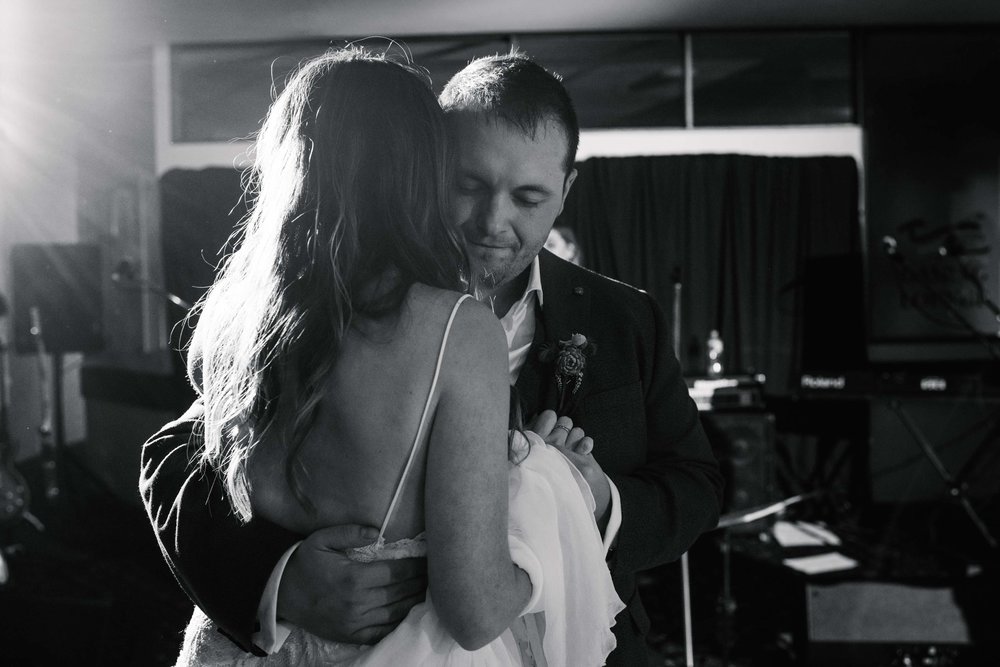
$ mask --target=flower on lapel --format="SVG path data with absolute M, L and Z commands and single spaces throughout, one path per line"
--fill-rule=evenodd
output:
M 546 363 L 555 361 L 555 378 L 560 397 L 560 411 L 564 410 L 568 403 L 568 397 L 576 394 L 582 382 L 587 362 L 587 358 L 593 355 L 597 348 L 596 343 L 588 339 L 584 334 L 574 333 L 568 339 L 543 344 L 540 348 L 539 353 L 540 360 Z

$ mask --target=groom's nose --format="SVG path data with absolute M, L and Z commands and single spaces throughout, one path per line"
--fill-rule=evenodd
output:
M 475 211 L 475 223 L 477 230 L 485 237 L 494 237 L 503 235 L 510 227 L 511 205 L 500 195 L 490 195 L 484 197 L 479 201 Z

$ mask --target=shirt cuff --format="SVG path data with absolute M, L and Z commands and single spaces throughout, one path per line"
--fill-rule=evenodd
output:
M 603 537 L 603 546 L 606 559 L 616 544 L 622 520 L 621 501 L 619 490 L 610 478 L 606 475 L 610 488 L 611 501 L 610 516 Z
M 273 653 L 279 650 L 290 633 L 293 626 L 277 620 L 277 608 L 278 594 L 281 578 L 288 561 L 301 542 L 300 540 L 287 549 L 278 561 L 273 570 L 264 589 L 257 612 L 257 619 L 258 631 L 252 635 L 251 640 L 255 646 L 267 654 Z

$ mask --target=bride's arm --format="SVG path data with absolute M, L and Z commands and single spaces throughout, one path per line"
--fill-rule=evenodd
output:
M 530 597 L 531 585 L 527 575 L 511 561 L 507 532 L 508 503 L 507 430 L 509 383 L 506 339 L 497 320 L 487 308 L 469 301 L 460 307 L 445 354 L 440 382 L 441 392 L 429 442 L 425 493 L 429 591 L 444 626 L 463 648 L 474 650 L 497 638 L 522 612 Z

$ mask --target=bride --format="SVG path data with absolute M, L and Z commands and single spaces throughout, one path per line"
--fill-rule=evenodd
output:
M 446 218 L 450 158 L 441 109 L 417 69 L 354 46 L 318 57 L 301 66 L 271 108 L 258 139 L 251 190 L 252 209 L 241 230 L 238 245 L 199 307 L 189 358 L 190 375 L 205 405 L 201 464 L 218 470 L 233 509 L 244 521 L 255 515 L 302 534 L 333 524 L 381 525 L 378 540 L 347 555 L 366 561 L 427 555 L 428 593 L 397 629 L 373 647 L 333 643 L 295 629 L 278 652 L 266 657 L 248 656 L 219 634 L 197 608 L 188 627 L 178 664 L 346 664 L 517 665 L 528 655 L 547 665 L 601 665 L 615 644 L 610 629 L 622 605 L 613 588 L 593 515 L 594 499 L 578 470 L 533 432 L 507 431 L 510 400 L 506 339 L 494 313 L 471 297 L 467 258 L 457 230 Z M 509 629 L 523 613 L 545 611 L 544 637 L 529 650 Z

